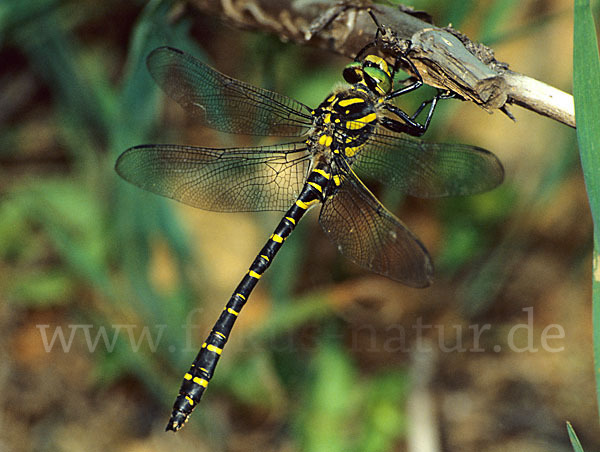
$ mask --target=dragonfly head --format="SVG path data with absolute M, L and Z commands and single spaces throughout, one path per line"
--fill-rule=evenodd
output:
M 361 61 L 356 61 L 347 65 L 343 72 L 343 76 L 346 82 L 354 85 L 358 84 L 366 86 L 370 91 L 379 96 L 387 95 L 392 89 L 392 81 L 393 77 L 388 64 L 384 59 L 374 55 L 368 55 Z

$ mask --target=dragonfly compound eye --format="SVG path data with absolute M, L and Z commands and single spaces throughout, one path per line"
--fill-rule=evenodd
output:
M 363 70 L 361 62 L 352 62 L 345 67 L 343 71 L 343 77 L 346 82 L 351 84 L 355 84 L 360 83 L 363 79 Z
M 366 83 L 370 90 L 374 92 L 379 95 L 384 95 L 390 92 L 392 87 L 392 80 L 390 76 L 387 72 L 383 70 L 378 67 L 364 67 L 364 78 Z

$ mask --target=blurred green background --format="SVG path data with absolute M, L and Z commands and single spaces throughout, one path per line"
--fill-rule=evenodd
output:
M 564 421 L 571 420 L 586 450 L 600 449 L 594 394 L 590 299 L 592 228 L 573 130 L 514 106 L 515 123 L 499 113 L 490 115 L 471 104 L 449 100 L 439 107 L 426 139 L 474 144 L 496 153 L 506 167 L 506 182 L 494 192 L 467 198 L 430 201 L 406 198 L 374 186 L 381 200 L 418 234 L 434 257 L 437 278 L 431 289 L 413 290 L 364 271 L 343 259 L 323 235 L 312 213 L 288 241 L 246 306 L 204 399 L 183 431 L 176 435 L 163 433 L 182 377 L 228 297 L 279 220 L 280 213 L 220 214 L 195 210 L 141 191 L 120 180 L 113 169 L 116 157 L 129 146 L 151 142 L 222 146 L 247 145 L 251 142 L 198 127 L 174 102 L 163 99 L 145 69 L 144 58 L 155 47 L 167 44 L 190 52 L 227 74 L 316 106 L 339 80 L 346 59 L 319 50 L 282 43 L 276 37 L 237 30 L 215 18 L 183 10 L 179 1 L 5 1 L 0 6 L 0 347 L 3 359 L 0 368 L 0 451 L 251 451 L 404 451 L 431 442 L 446 451 L 570 451 Z M 411 4 L 430 13 L 438 25 L 448 24 L 495 49 L 497 60 L 508 62 L 512 69 L 571 92 L 572 4 L 568 0 L 420 1 Z M 427 94 L 417 93 L 400 104 L 411 112 Z

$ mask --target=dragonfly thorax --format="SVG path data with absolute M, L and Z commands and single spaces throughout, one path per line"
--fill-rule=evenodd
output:
M 313 112 L 314 120 L 313 136 L 316 143 L 324 145 L 334 154 L 339 154 L 351 159 L 365 144 L 373 132 L 378 116 L 376 109 L 377 104 L 377 97 L 369 92 L 354 85 L 351 87 L 336 91 L 323 101 Z

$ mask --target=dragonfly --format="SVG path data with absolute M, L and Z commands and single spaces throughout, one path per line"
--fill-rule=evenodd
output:
M 363 182 L 362 178 L 374 179 L 405 194 L 425 198 L 475 194 L 492 189 L 502 182 L 505 171 L 497 157 L 484 149 L 469 145 L 428 143 L 417 139 L 428 129 L 437 101 L 445 96 L 441 93 L 422 103 L 412 116 L 394 104 L 393 99 L 422 85 L 419 80 L 394 90 L 393 81 L 397 64 L 391 65 L 375 54 L 351 63 L 342 71 L 347 84 L 334 90 L 314 110 L 294 99 L 232 78 L 219 72 L 190 55 L 172 47 L 161 47 L 151 52 L 146 61 L 150 74 L 166 94 L 207 127 L 235 134 L 287 137 L 287 142 L 264 146 L 220 148 L 165 144 L 147 144 L 129 148 L 120 155 L 116 163 L 116 172 L 126 180 L 143 189 L 201 209 L 223 212 L 285 211 L 281 220 L 235 289 L 184 378 L 166 428 L 176 432 L 185 424 L 204 393 L 236 321 L 254 288 L 302 217 L 312 207 L 320 205 L 319 223 L 327 236 L 344 256 L 366 269 L 413 287 L 426 287 L 432 282 L 433 263 L 425 247 L 413 232 L 381 203 Z M 416 118 L 428 106 L 427 117 L 422 124 Z

